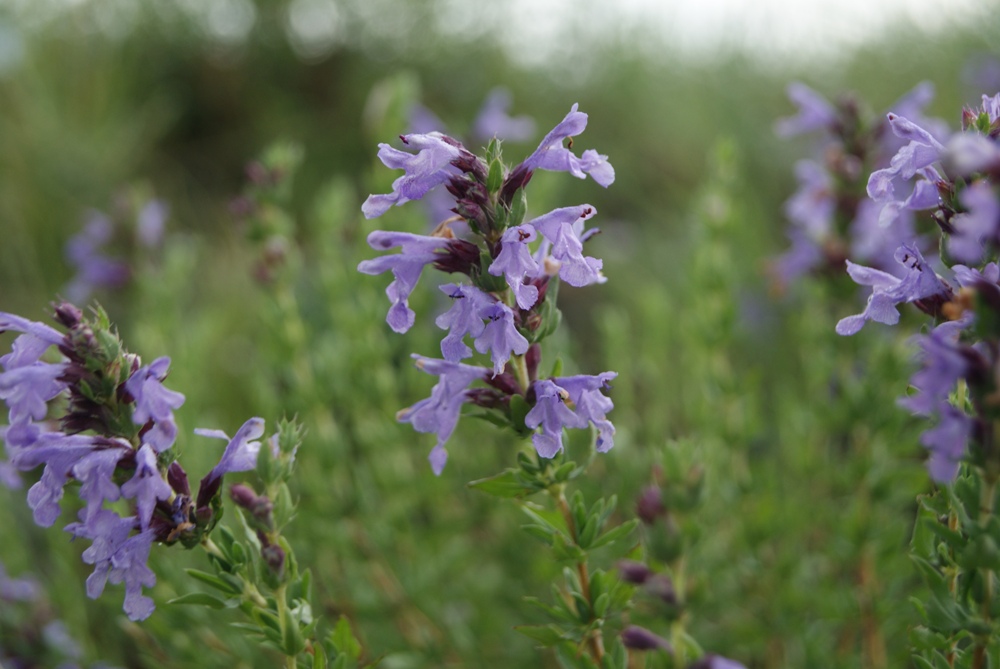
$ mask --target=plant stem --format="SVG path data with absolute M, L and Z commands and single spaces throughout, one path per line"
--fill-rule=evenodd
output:
M 576 543 L 577 531 L 570 507 L 565 497 L 563 484 L 549 489 L 549 493 L 554 499 L 559 510 L 565 521 L 572 540 Z M 605 653 L 602 636 L 599 628 L 592 630 L 588 635 L 587 643 L 593 657 L 599 664 Z M 592 608 L 593 603 L 591 599 L 589 573 L 586 560 L 577 563 L 577 572 L 581 587 L 581 594 Z

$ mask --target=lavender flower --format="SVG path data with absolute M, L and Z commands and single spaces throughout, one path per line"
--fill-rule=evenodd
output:
M 485 368 L 459 363 L 432 359 L 413 354 L 418 369 L 439 377 L 439 381 L 432 390 L 429 398 L 420 401 L 397 414 L 397 420 L 401 422 L 409 422 L 418 432 L 435 433 L 438 440 L 430 456 L 433 472 L 439 476 L 447 460 L 447 452 L 443 447 L 456 427 L 462 405 L 467 399 L 466 390 L 473 381 L 485 378 L 491 371 Z
M 873 292 L 863 313 L 841 319 L 836 326 L 837 333 L 843 335 L 853 335 L 861 329 L 866 321 L 871 320 L 890 325 L 896 324 L 899 319 L 898 304 L 935 297 L 946 299 L 951 296 L 951 288 L 941 280 L 927 264 L 920 252 L 915 247 L 904 245 L 897 250 L 895 257 L 896 261 L 907 269 L 902 280 L 885 272 L 847 262 L 848 272 L 852 279 L 860 285 L 872 286 Z
M 501 250 L 488 269 L 489 274 L 496 276 L 503 275 L 514 294 L 519 307 L 526 310 L 531 309 L 538 300 L 538 290 L 536 286 L 525 283 L 525 279 L 535 277 L 540 269 L 538 263 L 531 253 L 529 246 L 537 237 L 536 228 L 529 224 L 507 228 L 501 239 Z
M 135 401 L 133 420 L 136 424 L 144 426 L 142 433 L 143 442 L 151 445 L 159 454 L 172 446 L 176 438 L 177 428 L 173 418 L 172 409 L 177 409 L 184 403 L 184 396 L 180 393 L 166 389 L 162 384 L 168 372 L 170 361 L 169 357 L 160 357 L 147 366 L 135 371 L 125 383 L 125 389 Z
M 425 266 L 438 261 L 443 251 L 448 245 L 448 240 L 443 238 L 382 231 L 374 231 L 368 235 L 368 242 L 371 247 L 378 250 L 384 250 L 395 247 L 401 247 L 403 253 L 362 261 L 358 266 L 358 271 L 372 275 L 391 270 L 395 279 L 387 286 L 386 293 L 392 304 L 386 319 L 391 328 L 398 333 L 405 333 L 414 324 L 415 314 L 408 306 L 408 297 L 415 287 Z
M 481 353 L 490 353 L 493 364 L 494 377 L 502 372 L 511 355 L 522 355 L 528 350 L 529 344 L 526 338 L 518 332 L 514 324 L 514 315 L 512 309 L 502 302 L 496 302 L 482 309 L 482 314 L 486 320 L 486 324 L 482 332 L 475 340 L 475 349 Z
M 779 136 L 786 137 L 805 133 L 830 126 L 838 119 L 835 108 L 815 91 L 804 84 L 797 82 L 792 82 L 787 89 L 787 96 L 800 108 L 795 116 L 781 119 L 775 124 L 775 131 Z
M 406 173 L 393 182 L 392 193 L 384 195 L 369 195 L 362 207 L 362 211 L 367 219 L 379 217 L 392 206 L 398 206 L 412 200 L 419 200 L 430 190 L 443 183 L 459 171 L 450 164 L 460 156 L 459 148 L 448 142 L 441 133 L 434 132 L 427 134 L 412 134 L 399 137 L 405 145 L 417 150 L 416 155 L 398 150 L 386 144 L 380 144 L 378 155 L 383 164 L 392 169 L 403 169 Z
M 707 654 L 700 660 L 689 667 L 689 669 L 746 669 L 746 667 L 740 663 L 730 659 L 714 654 Z
M 573 411 L 566 404 L 570 399 L 569 392 L 551 380 L 540 380 L 533 384 L 536 402 L 525 418 L 525 425 L 532 429 L 541 428 L 541 432 L 534 434 L 532 440 L 538 454 L 544 458 L 553 458 L 562 448 L 562 428 L 582 428 L 587 426 L 587 420 Z
M 148 528 L 156 502 L 168 500 L 172 494 L 172 490 L 168 483 L 164 480 L 157 466 L 155 453 L 149 444 L 144 444 L 135 455 L 136 465 L 134 477 L 121 485 L 121 493 L 125 498 L 136 499 L 137 513 L 141 529 L 145 532 Z
M 446 284 L 439 287 L 453 301 L 453 305 L 447 312 L 439 316 L 435 322 L 439 328 L 450 330 L 441 343 L 441 349 L 444 359 L 454 363 L 472 355 L 472 349 L 464 343 L 464 336 L 469 335 L 474 339 L 481 336 L 485 329 L 483 311 L 495 303 L 495 299 L 473 286 Z
M 596 214 L 596 209 L 587 204 L 557 209 L 527 223 L 542 234 L 551 246 L 551 257 L 555 262 L 560 278 L 572 286 L 579 287 L 606 281 L 601 273 L 602 261 L 582 254 L 583 242 L 588 236 L 583 233 L 584 222 Z M 549 246 L 542 246 L 538 254 L 545 256 L 549 254 Z
M 70 283 L 64 289 L 68 299 L 73 302 L 84 303 L 95 289 L 105 287 L 114 288 L 119 287 L 128 281 L 131 273 L 127 264 L 120 260 L 103 255 L 101 249 L 111 240 L 114 230 L 111 220 L 101 212 L 92 211 L 84 227 L 83 231 L 71 238 L 66 244 L 66 256 L 70 263 L 76 270 L 76 274 Z
M 1000 226 L 1000 203 L 989 183 L 981 181 L 973 184 L 961 192 L 959 200 L 968 211 L 954 215 L 950 221 L 954 230 L 948 238 L 948 251 L 958 261 L 977 263 L 981 261 L 986 248 L 995 246 L 998 240 L 998 226 Z
M 554 129 L 547 134 L 534 152 L 522 163 L 522 167 L 530 171 L 536 169 L 568 172 L 577 178 L 584 179 L 589 174 L 598 184 L 607 187 L 614 182 L 615 176 L 614 169 L 607 161 L 607 156 L 599 154 L 593 149 L 585 150 L 581 157 L 577 157 L 573 152 L 562 145 L 563 140 L 580 134 L 586 129 L 588 115 L 578 110 L 578 104 L 574 104 L 569 113 Z
M 259 417 L 253 417 L 243 424 L 231 440 L 224 431 L 200 428 L 195 430 L 197 435 L 229 441 L 219 462 L 201 481 L 197 503 L 198 508 L 205 506 L 218 491 L 224 474 L 251 470 L 256 466 L 257 456 L 262 444 L 256 440 L 263 436 L 265 429 L 265 421 Z
M 617 372 L 606 372 L 596 376 L 582 375 L 570 377 L 555 378 L 554 382 L 560 387 L 567 391 L 570 401 L 574 404 L 577 415 L 585 421 L 593 424 L 598 430 L 598 437 L 595 447 L 598 452 L 608 452 L 613 446 L 614 426 L 606 419 L 606 414 L 613 409 L 613 401 L 600 391 L 608 387 L 610 381 L 617 377 Z
M 522 142 L 531 138 L 535 132 L 535 123 L 533 119 L 527 116 L 511 117 L 508 112 L 512 102 L 512 96 L 507 88 L 497 87 L 490 91 L 472 125 L 471 134 L 473 140 L 482 143 L 487 143 L 493 137 L 514 142 Z

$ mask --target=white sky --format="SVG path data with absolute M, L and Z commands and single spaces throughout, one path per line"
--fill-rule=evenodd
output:
M 998 19 L 994 0 L 517 0 L 488 3 L 465 0 L 443 0 L 448 9 L 447 23 L 458 29 L 479 25 L 510 26 L 499 34 L 518 59 L 526 63 L 542 61 L 568 40 L 577 44 L 588 39 L 613 39 L 618 27 L 641 26 L 649 36 L 640 46 L 654 54 L 665 49 L 678 50 L 688 55 L 709 55 L 730 44 L 770 60 L 813 58 L 830 59 L 847 49 L 876 39 L 892 28 L 934 33 L 959 25 Z M 493 14 L 498 21 L 483 21 L 483 14 Z M 537 45 L 531 49 L 518 48 L 528 44 Z

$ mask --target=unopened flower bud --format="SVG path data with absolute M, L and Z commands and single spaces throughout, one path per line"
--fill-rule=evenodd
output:
M 283 575 L 285 560 L 285 552 L 279 545 L 272 544 L 261 548 L 261 555 L 270 570 L 274 574 L 280 579 Z
M 652 485 L 645 488 L 637 501 L 636 508 L 636 514 L 646 525 L 652 525 L 656 521 L 657 517 L 665 513 L 666 509 L 662 499 L 662 493 L 658 486 Z
M 633 584 L 643 584 L 653 573 L 651 569 L 643 563 L 631 560 L 622 560 L 617 563 L 617 568 L 621 576 L 623 581 Z
M 630 625 L 623 630 L 621 636 L 622 641 L 626 648 L 637 650 L 664 650 L 669 652 L 672 649 L 670 643 L 665 639 L 644 628 L 634 625 Z

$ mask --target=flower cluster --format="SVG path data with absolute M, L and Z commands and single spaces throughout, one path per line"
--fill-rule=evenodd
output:
M 960 460 L 967 459 L 988 471 L 1000 467 L 993 444 L 1000 357 L 1000 272 L 995 261 L 1000 247 L 1000 202 L 997 189 L 1000 184 L 1000 95 L 983 96 L 980 110 L 964 109 L 962 130 L 947 137 L 899 113 L 888 114 L 888 127 L 903 143 L 887 165 L 871 173 L 866 192 L 879 210 L 879 217 L 887 226 L 917 211 L 929 210 L 941 233 L 940 259 L 926 260 L 913 242 L 901 244 L 894 255 L 898 264 L 895 275 L 848 262 L 848 272 L 855 282 L 873 288 L 863 313 L 842 319 L 837 325 L 838 334 L 854 334 L 869 320 L 894 325 L 899 319 L 898 304 L 912 302 L 939 323 L 928 333 L 916 337 L 922 364 L 911 380 L 915 393 L 900 400 L 901 405 L 918 415 L 937 419 L 937 423 L 923 434 L 921 441 L 930 451 L 929 468 L 933 480 L 947 483 L 955 478 Z M 957 406 L 949 399 L 963 386 Z
M 417 431 L 435 433 L 438 440 L 429 458 L 436 474 L 442 470 L 448 455 L 444 447 L 466 402 L 499 412 L 519 432 L 530 435 L 540 456 L 551 459 L 562 447 L 562 429 L 595 426 L 599 432 L 598 451 L 612 448 L 614 429 L 606 417 L 613 404 L 602 392 L 616 374 L 544 378 L 539 376 L 540 349 L 538 342 L 556 328 L 555 292 L 559 280 L 576 287 L 604 282 L 601 260 L 584 254 L 584 244 L 597 230 L 585 225 L 597 212 L 590 204 L 559 208 L 527 221 L 524 190 L 536 169 L 568 172 L 581 179 L 588 175 L 605 188 L 614 181 L 614 171 L 605 156 L 591 149 L 578 156 L 562 142 L 583 132 L 588 117 L 574 105 L 568 115 L 545 137 L 533 153 L 511 170 L 501 161 L 499 141 L 491 141 L 484 160 L 468 151 L 459 141 L 437 132 L 402 135 L 405 151 L 381 143 L 378 156 L 387 167 L 404 170 L 388 194 L 371 195 L 361 208 L 366 218 L 375 218 L 442 185 L 452 197 L 452 216 L 428 235 L 382 231 L 372 231 L 367 240 L 374 250 L 401 249 L 401 253 L 363 261 L 357 269 L 369 275 L 391 271 L 393 278 L 386 291 L 391 304 L 386 321 L 395 332 L 405 333 L 416 321 L 408 300 L 426 266 L 465 276 L 468 282 L 444 284 L 440 289 L 451 301 L 451 307 L 437 318 L 436 325 L 447 332 L 441 343 L 442 360 L 414 355 L 419 368 L 440 378 L 430 397 L 399 413 L 399 421 L 410 422 Z M 462 363 L 473 354 L 473 350 L 490 357 L 490 368 Z M 461 237 L 451 224 L 466 221 L 470 234 Z M 484 388 L 468 389 L 477 380 L 486 384 Z
M 132 268 L 126 260 L 106 254 L 105 248 L 114 241 L 126 241 L 146 250 L 152 250 L 160 245 L 170 208 L 161 200 L 151 199 L 135 209 L 124 202 L 129 198 L 123 198 L 113 217 L 94 209 L 88 213 L 82 230 L 67 241 L 65 248 L 65 255 L 68 262 L 75 270 L 75 275 L 63 290 L 68 301 L 75 303 L 84 303 L 94 291 L 102 288 L 117 289 L 126 284 L 132 276 Z M 130 234 L 121 236 L 119 228 L 131 227 Z M 119 219 L 133 220 L 135 224 L 123 225 Z
M 785 204 L 785 214 L 792 225 L 788 233 L 793 246 L 776 260 L 773 267 L 775 279 L 780 286 L 786 286 L 802 275 L 813 272 L 839 272 L 846 258 L 851 257 L 893 274 L 897 272 L 893 257 L 900 244 L 907 242 L 922 250 L 928 246 L 928 240 L 915 237 L 913 215 L 908 209 L 891 216 L 879 204 L 865 197 L 865 175 L 871 170 L 888 166 L 890 159 L 900 147 L 900 138 L 890 132 L 890 124 L 879 118 L 870 118 L 855 99 L 846 96 L 832 103 L 801 83 L 793 83 L 787 93 L 798 108 L 797 115 L 778 120 L 775 129 L 780 136 L 786 137 L 819 131 L 821 135 L 819 159 L 799 161 L 794 170 L 800 188 Z M 925 81 L 902 97 L 891 108 L 921 124 L 933 137 L 943 137 L 948 130 L 941 121 L 922 117 L 921 110 L 933 97 L 933 87 Z
M 225 473 L 252 469 L 264 426 L 260 418 L 251 419 L 229 443 L 221 461 L 203 481 L 197 499 L 192 496 L 186 472 L 171 454 L 178 432 L 173 413 L 184 403 L 184 396 L 163 386 L 171 362 L 165 356 L 146 365 L 123 348 L 102 311 L 90 322 L 69 302 L 55 308 L 55 318 L 67 332 L 8 313 L 0 313 L 0 331 L 18 331 L 10 353 L 0 357 L 0 398 L 8 405 L 9 424 L 3 431 L 10 468 L 25 472 L 43 466 L 41 477 L 28 489 L 27 500 L 38 526 L 53 526 L 61 513 L 60 503 L 68 486 L 74 487 L 83 505 L 76 521 L 64 528 L 75 537 L 91 541 L 82 558 L 95 569 L 87 580 L 87 595 L 96 599 L 108 583 L 125 583 L 124 611 L 133 620 L 148 618 L 155 605 L 142 591 L 155 585 L 155 575 L 146 565 L 153 542 L 196 545 L 218 518 L 220 479 Z M 107 505 L 124 499 L 133 513 L 124 516 Z M 55 346 L 62 358 L 50 363 L 45 355 Z M 50 404 L 55 406 L 56 417 L 50 417 Z

